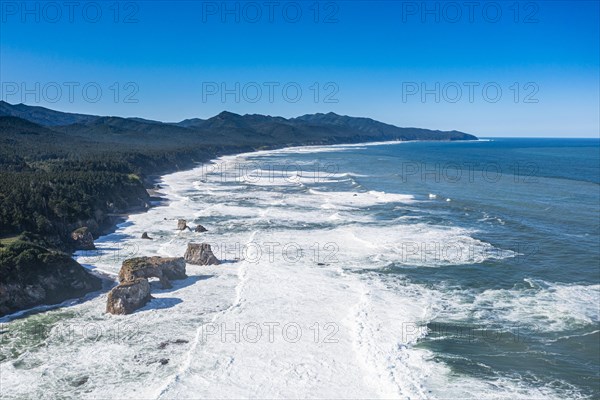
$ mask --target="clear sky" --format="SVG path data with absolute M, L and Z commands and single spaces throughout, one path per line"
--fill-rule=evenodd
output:
M 534 136 L 599 137 L 600 121 L 600 13 L 598 1 L 459 1 L 455 2 L 387 1 L 287 1 L 225 2 L 217 1 L 27 2 L 1 0 L 0 5 L 0 87 L 2 100 L 73 112 L 140 117 L 171 122 L 193 117 L 206 118 L 225 110 L 242 114 L 256 113 L 289 117 L 309 113 L 333 111 L 340 114 L 368 117 L 401 126 L 463 131 L 482 136 Z

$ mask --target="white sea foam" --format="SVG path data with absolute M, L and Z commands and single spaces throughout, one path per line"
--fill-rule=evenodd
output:
M 554 284 L 538 280 L 525 279 L 532 288 L 527 290 L 487 290 L 476 296 L 473 303 L 474 317 L 484 320 L 499 320 L 521 325 L 525 328 L 543 332 L 560 331 L 600 323 L 598 304 L 600 297 L 600 285 Z
M 313 201 L 318 202 L 328 207 L 333 206 L 338 206 L 344 208 L 367 207 L 379 204 L 392 203 L 406 203 L 406 204 L 414 202 L 414 197 L 411 195 L 387 193 L 375 191 L 363 192 L 340 192 L 330 191 L 326 192 L 310 189 L 309 192 L 312 196 Z
M 482 398 L 486 399 L 577 398 L 582 397 L 574 390 L 558 392 L 553 388 L 546 386 L 532 387 L 515 379 L 499 378 L 484 380 L 455 374 L 444 364 L 433 360 L 435 355 L 430 351 L 412 346 L 427 334 L 426 323 L 432 319 L 437 317 L 447 309 L 449 299 L 440 297 L 440 292 L 423 286 L 396 280 L 382 280 L 378 278 L 371 278 L 367 275 L 362 278 L 362 294 L 352 313 L 355 339 L 354 343 L 356 354 L 360 360 L 365 371 L 365 379 L 371 386 L 379 388 L 380 396 L 384 398 Z
M 517 332 L 521 330 L 534 333 L 557 332 L 595 325 L 600 321 L 598 302 L 600 295 L 600 285 L 588 285 L 549 283 L 541 280 L 525 279 L 524 283 L 530 288 L 496 289 L 488 289 L 483 291 L 467 290 L 458 290 L 449 288 L 439 291 L 437 311 L 434 318 L 438 322 L 469 321 L 476 325 L 485 325 L 490 328 L 496 327 L 505 331 Z
M 189 241 L 211 242 L 218 257 L 228 262 L 219 266 L 187 266 L 189 279 L 174 282 L 174 289 L 162 290 L 153 282 L 153 301 L 129 317 L 104 314 L 106 294 L 62 310 L 52 311 L 8 324 L 7 352 L 22 348 L 22 354 L 8 356 L 0 365 L 2 391 L 16 398 L 315 398 L 503 398 L 562 397 L 552 390 L 502 378 L 487 380 L 456 375 L 429 351 L 413 346 L 427 334 L 424 325 L 454 313 L 476 318 L 489 318 L 477 309 L 497 309 L 507 322 L 528 315 L 532 320 L 545 318 L 555 330 L 572 321 L 551 315 L 547 307 L 562 300 L 564 314 L 582 323 L 597 322 L 597 314 L 582 304 L 598 294 L 598 287 L 549 286 L 533 290 L 523 303 L 512 291 L 489 291 L 473 296 L 430 288 L 368 271 L 389 268 L 453 267 L 512 255 L 475 238 L 475 231 L 453 226 L 438 226 L 412 219 L 377 220 L 368 212 L 371 207 L 390 205 L 396 212 L 418 203 L 410 194 L 344 191 L 327 187 L 351 176 L 341 173 L 320 182 L 260 182 L 250 185 L 219 180 L 197 169 L 164 176 L 160 185 L 171 202 L 130 218 L 114 232 L 97 241 L 98 252 L 80 252 L 76 258 L 90 267 L 116 276 L 123 259 L 138 255 L 182 256 Z M 27 323 L 50 326 L 53 333 L 33 345 L 20 346 Z M 220 158 L 218 162 L 291 154 L 299 150 L 289 149 Z M 177 218 L 186 218 L 190 227 L 199 222 L 209 229 L 203 233 L 176 230 Z M 302 148 L 302 152 L 333 151 L 357 146 Z M 72 326 L 73 336 L 65 338 L 61 333 Z M 141 240 L 143 231 L 155 239 Z

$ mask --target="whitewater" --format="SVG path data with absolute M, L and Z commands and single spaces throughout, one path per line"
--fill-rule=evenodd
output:
M 2 398 L 132 398 L 165 399 L 208 398 L 550 398 L 581 397 L 576 389 L 527 381 L 498 374 L 491 377 L 457 373 L 431 349 L 418 344 L 431 334 L 431 322 L 453 321 L 461 316 L 484 318 L 502 325 L 543 316 L 545 332 L 561 331 L 566 325 L 598 323 L 597 309 L 585 306 L 599 294 L 599 285 L 554 284 L 529 279 L 527 291 L 493 288 L 480 291 L 418 283 L 401 274 L 388 273 L 392 265 L 432 271 L 514 258 L 519 254 L 513 249 L 499 248 L 478 237 L 476 228 L 442 222 L 453 199 L 445 194 L 418 195 L 372 189 L 358 182 L 370 177 L 344 170 L 326 159 L 328 151 L 340 154 L 370 150 L 366 145 L 293 148 L 225 156 L 191 170 L 165 175 L 159 183 L 164 201 L 142 214 L 132 215 L 112 233 L 96 240 L 97 251 L 76 253 L 76 260 L 87 268 L 116 280 L 122 260 L 136 256 L 181 257 L 190 242 L 209 242 L 222 264 L 213 266 L 187 265 L 188 279 L 173 282 L 173 289 L 162 289 L 157 281 L 151 281 L 153 300 L 132 315 L 120 316 L 105 314 L 106 292 L 93 294 L 81 302 L 3 323 L 1 376 Z M 201 223 L 208 232 L 176 231 L 177 219 L 184 218 L 191 227 Z M 421 206 L 435 202 L 439 215 L 425 218 Z M 146 231 L 154 240 L 140 239 Z M 402 142 L 378 146 L 406 146 Z M 421 243 L 436 244 L 423 249 Z

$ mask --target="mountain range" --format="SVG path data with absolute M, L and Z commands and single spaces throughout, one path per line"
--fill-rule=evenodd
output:
M 234 143 L 252 146 L 320 144 L 335 143 L 354 143 L 362 141 L 405 140 L 476 140 L 475 136 L 457 131 L 442 131 L 414 128 L 402 128 L 376 121 L 372 119 L 343 116 L 334 113 L 305 115 L 295 118 L 276 117 L 254 114 L 241 115 L 225 111 L 211 118 L 205 119 L 193 118 L 174 123 L 169 123 L 138 118 L 128 118 L 68 113 L 57 111 L 42 107 L 19 104 L 13 105 L 0 100 L 0 129 L 6 133 L 6 126 L 17 127 L 18 121 L 6 117 L 18 118 L 30 123 L 22 123 L 23 129 L 45 136 L 57 134 L 75 141 L 89 141 L 103 143 L 117 143 L 132 144 L 138 141 L 143 141 L 145 146 L 155 145 L 162 149 L 167 145 L 171 147 L 200 144 L 207 145 L 224 145 Z

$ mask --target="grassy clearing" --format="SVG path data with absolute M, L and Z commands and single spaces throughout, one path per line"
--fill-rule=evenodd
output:
M 19 235 L 14 235 L 16 236 L 10 236 L 0 237 L 0 244 L 4 245 L 2 246 L 7 246 L 11 244 L 16 241 L 19 237 Z

